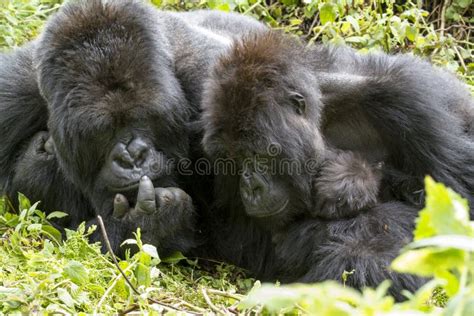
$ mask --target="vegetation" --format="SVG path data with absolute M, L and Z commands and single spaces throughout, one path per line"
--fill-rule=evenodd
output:
M 0 200 L 0 312 L 4 313 L 42 311 L 66 313 L 106 313 L 139 311 L 158 312 L 166 311 L 173 312 L 184 311 L 194 313 L 279 313 L 331 315 L 420 314 L 426 313 L 440 315 L 467 315 L 474 305 L 474 222 L 469 220 L 467 201 L 449 189 L 427 177 L 426 182 L 427 197 L 426 206 L 419 214 L 414 240 L 392 264 L 392 268 L 400 272 L 412 273 L 434 278 L 416 293 L 405 293 L 409 300 L 403 303 L 396 303 L 386 293 L 390 284 L 388 280 L 375 289 L 366 288 L 362 293 L 331 281 L 310 285 L 299 284 L 283 286 L 259 283 L 245 277 L 243 271 L 229 265 L 186 259 L 179 253 L 161 260 L 154 246 L 141 243 L 139 229 L 135 238 L 124 243 L 137 245 L 138 252 L 116 263 L 110 255 L 101 254 L 99 243 L 89 243 L 88 237 L 96 227 L 86 228 L 82 224 L 76 231 L 66 230 L 65 240 L 61 240 L 61 234 L 49 223 L 51 219 L 67 215 L 60 212 L 53 212 L 48 215 L 37 209 L 38 203 L 31 205 L 24 195 L 19 195 L 20 211 L 14 212 L 5 198 Z M 344 280 L 351 277 L 349 272 L 343 275 Z
M 286 32 L 300 36 L 311 42 L 329 42 L 339 44 L 345 43 L 363 51 L 381 49 L 387 52 L 410 52 L 430 58 L 435 64 L 447 67 L 463 76 L 469 83 L 474 85 L 474 41 L 472 40 L 474 31 L 474 11 L 473 0 L 297 0 L 150 0 L 154 4 L 162 9 L 185 10 L 207 8 L 241 12 L 264 21 L 274 28 L 282 29 Z M 0 0 L 0 48 L 13 47 L 37 36 L 44 20 L 59 7 L 63 0 Z
M 410 314 L 468 315 L 474 308 L 474 222 L 469 221 L 467 202 L 449 189 L 426 178 L 427 202 L 418 219 L 414 240 L 393 263 L 392 269 L 434 278 L 416 293 L 407 293 L 408 301 L 396 304 L 386 293 L 389 283 L 383 283 L 376 289 L 366 289 L 361 293 L 332 281 L 311 285 L 263 285 L 246 277 L 244 271 L 225 264 L 185 258 L 177 253 L 168 258 L 160 258 L 155 247 L 141 243 L 139 230 L 135 239 L 125 242 L 136 246 L 139 251 L 114 264 L 113 256 L 100 252 L 100 245 L 87 240 L 96 227 L 86 228 L 83 224 L 75 231 L 67 230 L 64 237 L 49 221 L 67 215 L 60 212 L 46 214 L 38 209 L 38 203 L 31 205 L 26 197 L 19 195 L 19 210 L 13 210 L 6 198 L 0 199 L 0 313 L 25 313 L 42 311 L 65 313 L 106 313 L 140 311 L 144 312 L 237 313 L 345 315 Z M 236 11 L 257 17 L 272 26 L 314 42 L 346 43 L 362 51 L 381 49 L 390 52 L 410 52 L 430 58 L 435 64 L 447 67 L 456 72 L 474 87 L 474 45 L 472 40 L 474 8 L 471 0 L 420 0 L 416 1 L 374 0 L 196 0 L 190 1 L 168 0 L 152 0 L 154 4 L 162 8 L 180 10 L 207 8 Z M 8 49 L 22 44 L 38 35 L 46 18 L 62 4 L 63 0 L 0 0 L 0 49 Z M 348 271 L 340 278 L 345 279 L 352 277 Z

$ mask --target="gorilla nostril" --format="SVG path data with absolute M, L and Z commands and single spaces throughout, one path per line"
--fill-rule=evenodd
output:
M 133 169 L 133 163 L 129 160 L 123 158 L 125 157 L 120 156 L 115 158 L 114 161 L 117 165 L 124 169 Z
M 246 171 L 243 172 L 242 175 L 245 180 L 249 180 L 251 178 L 251 174 L 250 172 L 246 170 Z
M 148 144 L 140 138 L 135 138 L 126 148 L 130 155 L 133 161 L 133 164 L 138 167 L 142 166 L 146 161 L 150 150 Z

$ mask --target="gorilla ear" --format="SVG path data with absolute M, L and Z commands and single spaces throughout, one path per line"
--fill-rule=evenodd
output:
M 303 95 L 300 94 L 296 92 L 294 93 L 292 93 L 290 97 L 291 103 L 294 108 L 295 112 L 299 115 L 304 115 L 306 112 L 306 101 Z

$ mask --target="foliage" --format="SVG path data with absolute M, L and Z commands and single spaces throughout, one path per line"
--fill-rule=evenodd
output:
M 63 0 L 17 0 L 13 1 L 9 0 L 0 0 L 0 48 L 5 47 L 12 47 L 17 46 L 33 38 L 37 37 L 44 22 L 47 17 L 58 9 Z
M 415 293 L 406 293 L 408 300 L 402 303 L 395 303 L 392 297 L 386 294 L 390 285 L 389 281 L 385 281 L 376 289 L 366 288 L 361 293 L 333 282 L 326 282 L 314 285 L 299 285 L 277 286 L 268 284 L 253 289 L 240 306 L 244 308 L 254 308 L 259 305 L 271 313 L 299 313 L 323 315 L 415 315 L 428 313 L 432 315 L 467 315 L 474 309 L 474 221 L 469 222 L 469 209 L 466 201 L 457 194 L 443 185 L 435 182 L 430 177 L 425 180 L 427 197 L 425 208 L 421 211 L 414 234 L 414 241 L 406 247 L 400 256 L 393 261 L 392 268 L 399 272 L 411 273 L 426 277 L 434 278 Z M 442 287 L 447 295 L 452 298 L 446 303 L 446 296 L 438 290 L 433 297 L 434 290 L 438 287 Z M 437 307 L 446 305 L 445 309 Z
M 271 26 L 302 37 L 311 42 L 321 41 L 326 43 L 347 44 L 363 51 L 382 50 L 389 52 L 412 52 L 418 55 L 429 57 L 435 64 L 447 67 L 462 74 L 469 83 L 474 84 L 474 62 L 473 58 L 474 46 L 471 36 L 474 12 L 473 0 L 407 1 L 383 0 L 292 0 L 267 1 L 261 0 L 211 0 L 207 1 L 197 0 L 188 1 L 170 0 L 151 0 L 158 6 L 180 10 L 187 10 L 197 8 L 207 8 L 241 12 L 265 21 Z
M 252 286 L 253 280 L 246 278 L 242 270 L 227 265 L 187 259 L 178 253 L 161 260 L 154 246 L 141 243 L 139 229 L 133 239 L 124 242 L 129 245 L 135 245 L 138 250 L 134 255 L 127 254 L 118 264 L 131 283 L 129 285 L 109 255 L 102 254 L 100 244 L 87 241 L 95 228 L 82 225 L 76 231 L 66 230 L 64 240 L 49 221 L 54 218 L 64 217 L 65 213 L 55 212 L 46 215 L 20 194 L 19 198 L 20 212 L 14 212 L 6 199 L 0 199 L 0 313 L 41 311 L 67 313 L 110 313 L 136 311 L 144 312 L 181 311 L 200 313 L 287 313 L 329 315 L 416 315 L 420 314 L 449 315 L 465 315 L 474 305 L 474 222 L 469 221 L 467 202 L 451 190 L 427 177 L 426 182 L 427 199 L 425 208 L 419 214 L 414 240 L 392 264 L 392 268 L 400 272 L 412 273 L 434 278 L 414 294 L 406 293 L 408 300 L 397 304 L 386 292 L 391 283 L 387 280 L 375 289 L 367 288 L 360 292 L 331 281 L 310 285 L 297 284 L 282 286 L 256 282 L 248 296 L 243 296 Z M 352 277 L 347 273 L 346 278 Z
M 202 312 L 210 308 L 209 303 L 216 309 L 230 308 L 241 299 L 240 293 L 246 292 L 252 285 L 252 280 L 244 278 L 243 272 L 237 268 L 219 263 L 200 265 L 197 260 L 189 260 L 177 253 L 161 261 L 154 246 L 141 243 L 139 229 L 135 239 L 125 243 L 137 245 L 138 251 L 133 255 L 127 255 L 125 259 L 117 262 L 132 284 L 133 288 L 128 284 L 109 256 L 102 254 L 100 243 L 89 243 L 88 238 L 94 231 L 95 227 L 86 228 L 83 223 L 76 231 L 66 230 L 63 242 L 60 234 L 49 221 L 64 216 L 62 212 L 54 212 L 48 215 L 37 209 L 38 203 L 31 205 L 27 198 L 20 194 L 19 198 L 20 210 L 17 214 L 9 208 L 6 198 L 0 199 L 0 314 L 21 313 L 40 311 L 59 313 L 112 313 L 137 310 L 144 312 L 185 310 L 192 312 Z M 134 293 L 133 287 L 139 294 Z
M 258 18 L 271 26 L 302 37 L 311 42 L 329 42 L 339 44 L 345 43 L 363 51 L 382 49 L 387 52 L 412 52 L 418 55 L 429 57 L 435 64 L 447 67 L 463 76 L 469 83 L 474 84 L 474 62 L 473 58 L 474 44 L 472 37 L 474 18 L 473 0 L 411 0 L 407 1 L 395 0 L 191 0 L 187 1 L 177 0 L 148 0 L 160 8 L 176 10 L 189 10 L 206 8 L 240 12 Z M 0 48 L 17 46 L 32 38 L 36 37 L 45 18 L 56 10 L 64 0 L 0 0 Z

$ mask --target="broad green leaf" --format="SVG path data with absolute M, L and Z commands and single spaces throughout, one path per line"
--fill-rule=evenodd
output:
M 324 3 L 320 8 L 320 20 L 322 25 L 323 25 L 329 22 L 333 22 L 336 20 L 337 12 L 337 6 L 331 3 Z
M 42 227 L 42 231 L 47 233 L 48 235 L 48 237 L 52 237 L 54 240 L 55 241 L 59 243 L 62 239 L 62 235 L 60 231 L 54 227 L 50 225 L 43 225 Z
M 459 290 L 459 286 L 460 286 L 458 278 L 452 273 L 450 271 L 446 270 L 439 270 L 434 273 L 436 279 L 440 279 L 445 281 L 445 283 L 443 287 L 445 290 L 447 295 L 450 296 L 454 296 Z
M 411 243 L 405 248 L 409 249 L 413 249 L 427 247 L 452 248 L 458 249 L 470 252 L 474 252 L 474 238 L 466 236 L 452 235 L 444 235 L 425 239 L 421 239 L 417 241 Z
M 177 251 L 175 252 L 174 252 L 169 256 L 162 260 L 162 261 L 166 263 L 175 264 L 183 260 L 187 259 L 181 252 Z
M 42 228 L 42 224 L 36 223 L 34 224 L 32 224 L 28 225 L 27 230 L 30 231 L 40 231 Z
M 391 267 L 398 272 L 415 274 L 426 277 L 432 276 L 438 271 L 445 269 L 449 269 L 462 267 L 465 262 L 465 254 L 463 251 L 455 249 L 441 250 L 434 248 L 422 248 L 424 249 L 410 250 L 403 253 L 392 262 Z
M 83 265 L 83 264 L 77 261 L 72 260 L 64 267 L 64 271 L 65 275 L 75 283 L 79 285 L 87 283 L 89 280 L 89 275 L 87 270 Z
M 66 306 L 70 307 L 74 307 L 75 303 L 72 297 L 66 289 L 62 288 L 58 288 L 57 291 L 58 297 Z
M 458 5 L 462 8 L 467 8 L 472 4 L 472 0 L 457 0 L 455 1 L 457 5 Z
M 137 266 L 134 271 L 135 277 L 136 277 L 138 286 L 143 286 L 147 287 L 151 285 L 150 267 L 138 262 Z
M 448 235 L 452 234 L 459 235 L 469 235 L 471 232 L 469 221 L 469 211 L 467 201 L 458 194 L 441 184 L 436 182 L 428 176 L 425 180 L 426 194 L 426 207 L 420 212 L 414 235 L 415 240 L 431 237 L 435 235 Z
M 474 286 L 471 285 L 471 287 L 464 289 L 449 301 L 444 311 L 443 315 L 448 316 L 472 316 L 474 308 Z
M 351 25 L 348 21 L 342 23 L 340 29 L 343 34 L 348 34 L 351 30 Z
M 415 42 L 416 37 L 418 33 L 418 29 L 414 26 L 412 25 L 408 25 L 406 28 L 406 36 L 411 42 Z

